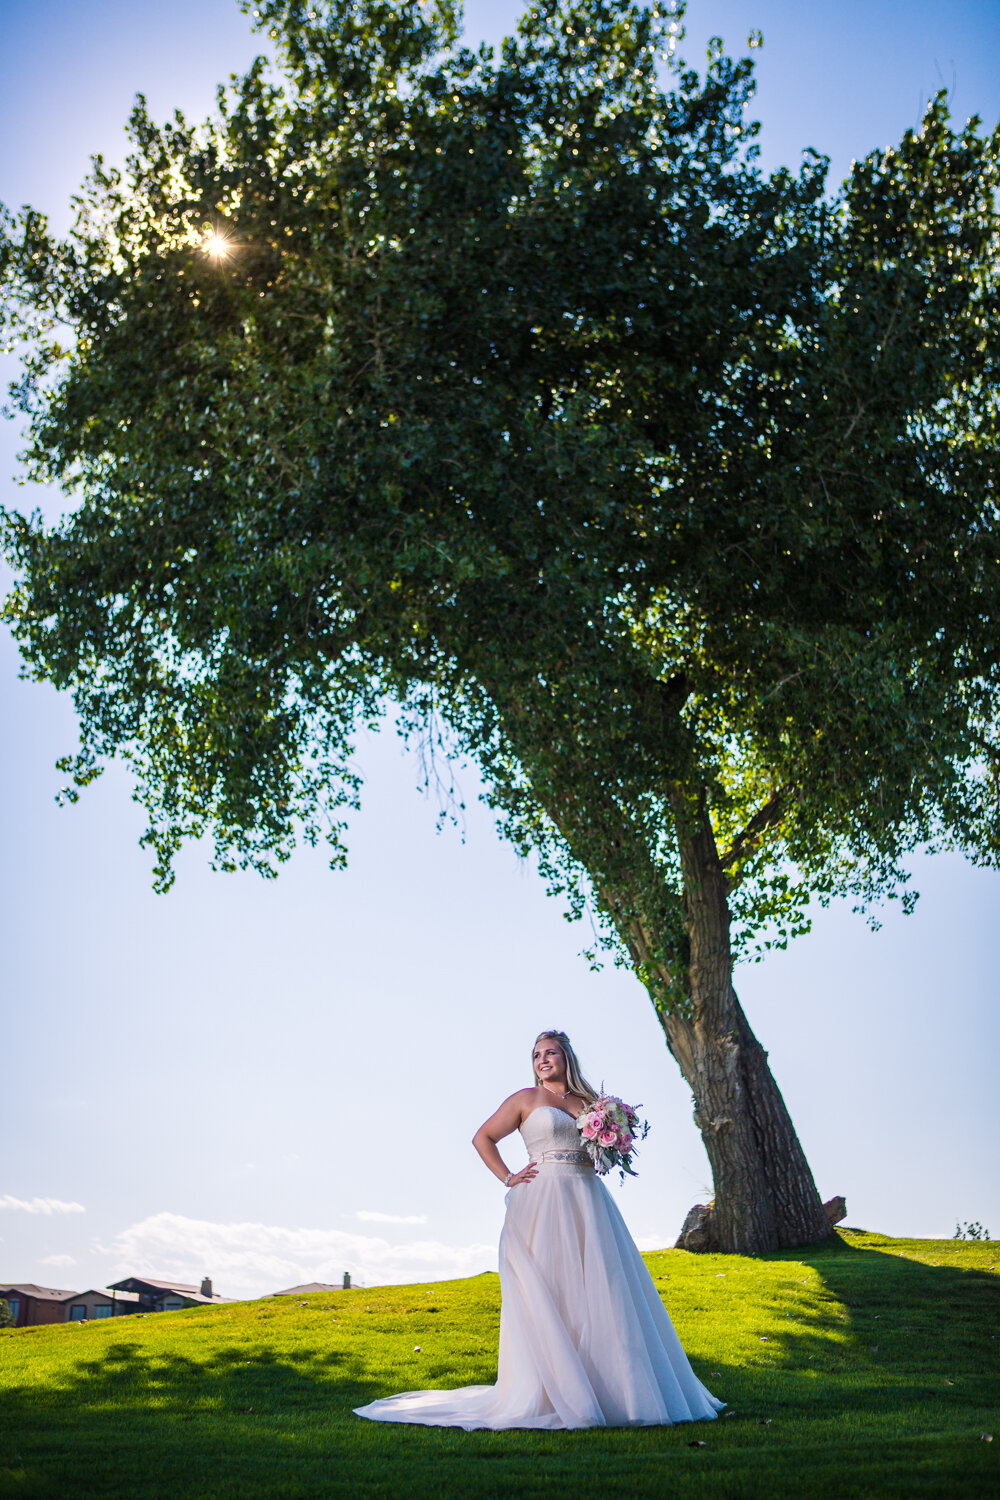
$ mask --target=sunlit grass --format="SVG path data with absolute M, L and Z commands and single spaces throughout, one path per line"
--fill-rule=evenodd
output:
M 339 1292 L 0 1335 L 0 1495 L 77 1497 L 538 1496 L 602 1486 L 609 1495 L 678 1497 L 992 1495 L 1000 1492 L 1000 1382 L 997 1369 L 1000 1299 L 992 1244 L 898 1240 L 847 1233 L 818 1251 L 753 1260 L 662 1251 L 645 1257 L 699 1375 L 730 1407 L 717 1422 L 669 1428 L 552 1433 L 474 1433 L 366 1423 L 350 1409 L 377 1396 L 415 1387 L 491 1382 L 495 1373 L 499 1288 L 495 1275 L 448 1283 Z

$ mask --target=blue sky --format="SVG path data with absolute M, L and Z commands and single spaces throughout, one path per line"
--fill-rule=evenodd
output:
M 528 1081 L 529 1044 L 543 1025 L 568 1029 L 591 1075 L 644 1106 L 653 1128 L 619 1204 L 644 1247 L 672 1242 L 687 1207 L 704 1196 L 709 1174 L 685 1089 L 638 982 L 613 968 L 594 976 L 578 954 L 586 939 L 494 832 L 471 768 L 460 772 L 466 828 L 435 833 L 436 807 L 418 792 L 419 769 L 389 732 L 357 747 L 366 786 L 346 872 L 331 874 L 320 852 L 300 851 L 276 882 L 210 873 L 205 849 L 186 850 L 171 894 L 152 895 L 148 857 L 136 847 L 143 822 L 125 773 L 115 767 L 71 809 L 57 810 L 55 760 L 76 743 L 71 705 L 49 688 L 18 682 L 15 648 L 0 641 L 4 1081 L 1 1093 L 0 1277 L 79 1289 L 131 1272 L 214 1279 L 217 1291 L 244 1296 L 351 1270 L 363 1282 L 432 1278 L 493 1268 L 503 1193 L 468 1145 L 474 1129 L 508 1092 Z M 736 979 L 787 1100 L 824 1195 L 846 1194 L 850 1223 L 898 1234 L 950 1235 L 957 1218 L 982 1220 L 1000 1235 L 995 1088 L 1000 877 L 948 856 L 915 866 L 922 899 L 910 920 L 890 911 L 877 935 L 843 908 L 818 913 L 813 934 Z M 11 206 L 30 200 L 62 226 L 91 151 L 120 157 L 129 102 L 141 88 L 158 116 L 178 105 L 197 117 L 210 110 L 215 84 L 257 51 L 245 19 L 230 0 L 5 1 L 0 12 L 0 197 Z M 683 52 L 696 67 L 713 32 L 739 52 L 751 26 L 763 30 L 757 106 L 765 165 L 796 161 L 805 145 L 827 151 L 839 177 L 854 157 L 899 138 L 940 85 L 951 88 L 956 115 L 1000 116 L 1000 7 L 991 3 L 702 3 L 692 5 Z M 0 428 L 0 491 L 7 503 L 58 509 L 59 497 L 14 489 L 16 430 Z M 498 38 L 519 7 L 477 3 L 467 9 L 470 36 Z

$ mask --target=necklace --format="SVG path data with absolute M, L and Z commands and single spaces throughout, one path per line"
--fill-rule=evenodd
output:
M 572 1094 L 573 1090 L 568 1090 L 564 1093 L 560 1093 L 553 1089 L 548 1089 L 544 1083 L 541 1086 L 545 1092 L 549 1092 L 555 1096 L 564 1100 Z

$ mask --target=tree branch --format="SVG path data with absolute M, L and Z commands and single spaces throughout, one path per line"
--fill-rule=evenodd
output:
M 787 810 L 789 803 L 788 789 L 779 788 L 753 816 L 745 827 L 737 836 L 727 851 L 721 855 L 721 864 L 724 872 L 738 864 L 758 847 L 765 833 L 780 822 Z M 730 879 L 728 888 L 733 889 L 738 882 Z

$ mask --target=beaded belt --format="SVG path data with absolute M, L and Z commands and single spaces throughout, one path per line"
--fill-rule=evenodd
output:
M 574 1150 L 547 1150 L 537 1154 L 532 1158 L 535 1164 L 543 1162 L 553 1162 L 570 1163 L 576 1165 L 592 1165 L 588 1151 L 581 1149 Z

